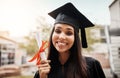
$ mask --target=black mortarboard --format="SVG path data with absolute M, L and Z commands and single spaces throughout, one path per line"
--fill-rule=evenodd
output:
M 80 31 L 78 30 L 81 29 L 81 38 L 82 46 L 83 48 L 87 48 L 87 44 L 86 37 L 85 28 L 94 26 L 94 24 L 89 21 L 84 15 L 77 10 L 77 8 L 75 8 L 75 7 L 72 3 L 68 3 L 60 7 L 49 13 L 48 14 L 55 19 L 55 23 L 64 23 L 74 26 L 76 29 L 76 31 Z

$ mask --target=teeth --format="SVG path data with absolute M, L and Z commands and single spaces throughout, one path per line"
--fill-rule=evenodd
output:
M 66 45 L 66 43 L 58 42 L 58 46 L 59 45 L 63 46 Z

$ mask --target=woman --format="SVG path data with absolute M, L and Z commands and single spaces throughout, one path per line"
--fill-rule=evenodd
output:
M 41 60 L 40 66 L 39 64 L 38 66 L 38 70 L 35 75 L 34 78 L 105 78 L 105 76 L 103 72 L 102 68 L 99 62 L 96 60 L 90 57 L 83 57 L 81 51 L 81 46 L 83 47 L 87 47 L 85 32 L 85 28 L 88 27 L 93 26 L 93 24 L 83 15 L 72 5 L 74 4 L 68 3 L 61 7 L 49 13 L 49 15 L 55 19 L 55 23 L 50 37 L 50 44 L 49 51 L 48 60 Z M 82 40 L 80 45 L 80 42 L 79 33 L 79 29 L 81 29 L 81 38 Z

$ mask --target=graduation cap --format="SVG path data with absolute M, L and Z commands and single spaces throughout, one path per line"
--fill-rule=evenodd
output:
M 77 29 L 74 31 L 79 31 L 80 28 L 81 31 L 81 38 L 82 46 L 83 48 L 87 48 L 87 42 L 86 37 L 85 28 L 94 26 L 94 24 L 87 19 L 81 12 L 80 13 L 78 9 L 77 11 L 77 9 L 73 4 L 69 2 L 70 3 L 67 3 L 64 5 L 60 7 L 49 13 L 47 14 L 49 15 L 55 19 L 55 23 L 64 23 L 75 27 Z

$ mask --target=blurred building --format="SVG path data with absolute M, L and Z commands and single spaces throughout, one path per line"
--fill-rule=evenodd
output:
M 111 19 L 111 23 L 110 27 L 107 28 L 108 32 L 109 39 L 108 40 L 109 47 L 110 61 L 111 68 L 114 78 L 120 78 L 120 0 L 114 0 L 110 5 L 109 7 Z
M 0 32 L 0 66 L 12 64 L 20 65 L 25 63 L 26 62 L 26 58 L 25 60 L 27 53 L 26 55 L 26 51 L 22 49 L 19 49 L 18 44 L 16 41 L 10 38 L 9 37 L 7 33 L 9 32 Z
M 97 42 L 96 42 L 92 45 L 93 51 L 91 52 L 99 53 L 103 53 L 108 54 L 107 46 L 106 41 L 105 28 L 107 26 L 103 25 L 99 25 L 101 26 L 95 26 L 95 27 L 91 29 L 91 35 L 92 33 L 91 37 L 96 40 L 100 40 Z
M 108 50 L 106 42 L 107 43 L 106 37 L 105 30 L 106 25 L 95 25 L 95 27 L 91 28 L 89 33 L 91 36 L 90 37 L 92 38 L 93 42 L 93 44 L 89 46 L 93 47 L 92 48 L 91 52 L 86 53 L 85 55 L 90 56 L 98 60 L 99 60 L 99 61 L 101 64 L 103 68 L 110 68 L 109 58 L 108 55 Z
M 17 45 L 15 44 L 18 44 L 14 41 L 5 37 L 1 36 L 0 37 L 0 65 L 14 64 L 15 62 L 15 57 L 16 47 Z

